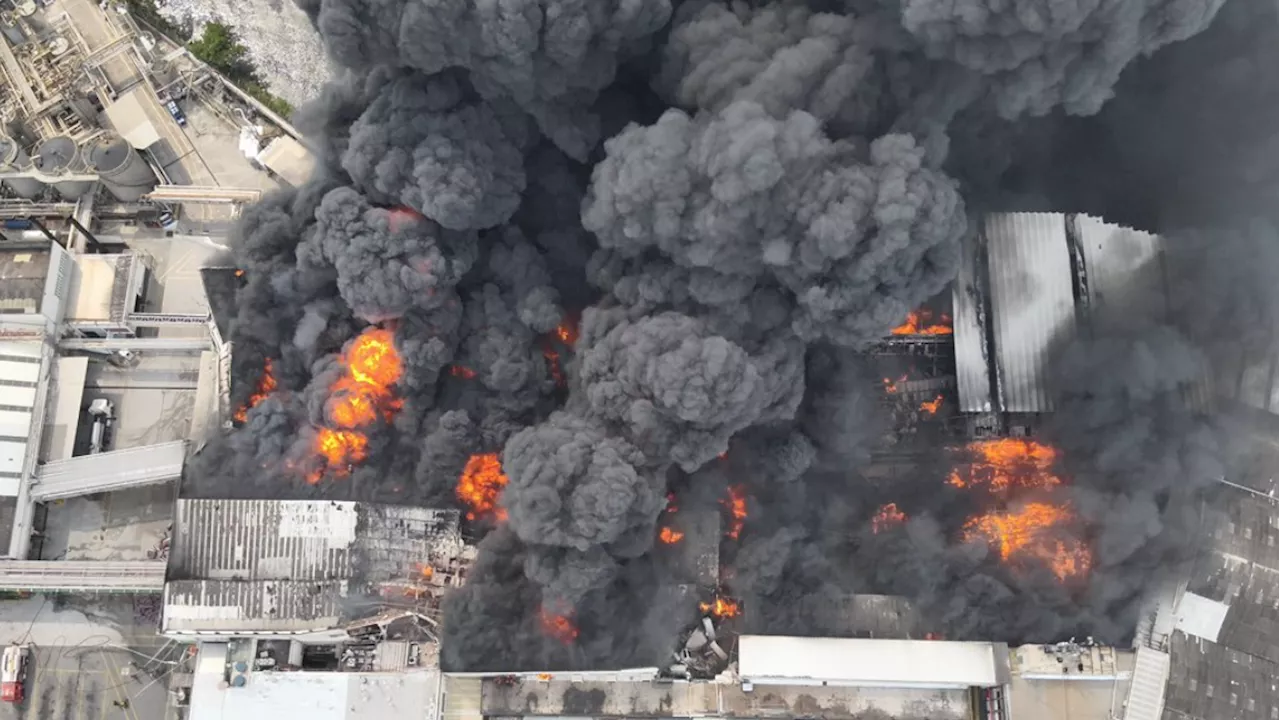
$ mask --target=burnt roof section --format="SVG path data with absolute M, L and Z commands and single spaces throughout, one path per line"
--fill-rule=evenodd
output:
M 333 627 L 342 620 L 353 597 L 380 597 L 389 588 L 403 595 L 402 587 L 421 577 L 425 565 L 449 567 L 464 555 L 458 511 L 332 501 L 276 500 L 179 499 L 165 591 L 164 630 L 170 632 L 249 631 L 286 632 Z
M 1277 666 L 1273 662 L 1183 633 L 1176 630 L 1169 639 L 1171 659 L 1169 681 L 1167 685 L 1163 720 L 1254 718 L 1264 720 L 1277 717 Z
M 679 542 L 670 546 L 678 556 L 674 565 L 681 581 L 709 589 L 715 588 L 719 580 L 719 548 L 721 533 L 721 520 L 719 512 L 714 510 L 700 511 L 689 510 L 669 515 L 663 519 L 672 529 L 685 534 Z
M 38 313 L 43 295 L 51 257 L 50 245 L 46 242 L 36 243 L 22 243 L 20 247 L 8 246 L 0 251 L 0 313 Z
M 222 338 L 229 339 L 233 320 L 237 312 L 236 297 L 242 282 L 242 277 L 237 275 L 238 270 L 233 267 L 210 267 L 201 269 L 200 273 L 207 300 L 217 328 Z

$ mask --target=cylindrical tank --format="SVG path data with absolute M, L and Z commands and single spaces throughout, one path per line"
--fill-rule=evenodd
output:
M 28 171 L 31 167 L 30 158 L 12 138 L 0 134 L 0 173 Z M 3 182 L 18 196 L 27 199 L 32 199 L 40 195 L 44 188 L 43 183 L 33 178 L 5 178 Z
M 65 175 L 86 175 L 86 169 L 78 149 L 71 138 L 64 136 L 56 136 L 43 141 L 36 149 L 35 168 L 44 174 L 54 177 Z M 74 200 L 80 197 L 92 187 L 92 181 L 72 180 L 59 181 L 55 179 L 52 185 L 64 198 Z
M 98 173 L 100 181 L 119 202 L 136 202 L 144 195 L 156 187 L 157 179 L 150 167 L 140 155 L 119 136 L 105 134 L 82 148 L 82 154 L 86 160 L 90 171 Z

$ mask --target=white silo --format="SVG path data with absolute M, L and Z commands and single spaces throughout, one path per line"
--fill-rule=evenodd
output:
M 45 140 L 37 147 L 34 162 L 35 168 L 41 173 L 50 177 L 53 186 L 64 198 L 76 200 L 91 188 L 92 180 L 58 180 L 60 176 L 87 174 L 84 162 L 74 141 L 66 136 L 56 136 Z
M 115 198 L 122 202 L 135 202 L 156 187 L 157 179 L 151 168 L 137 151 L 117 135 L 104 135 L 83 147 L 81 151 L 90 172 L 98 173 L 100 181 Z
M 29 171 L 32 166 L 30 158 L 14 140 L 8 136 L 0 135 L 0 173 L 21 172 Z M 35 178 L 5 178 L 2 182 L 21 198 L 30 199 L 38 197 L 44 189 L 45 185 Z

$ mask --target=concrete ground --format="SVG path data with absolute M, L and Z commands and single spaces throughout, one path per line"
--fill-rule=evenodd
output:
M 157 720 L 167 716 L 165 680 L 187 648 L 167 643 L 155 635 L 151 621 L 139 618 L 135 600 L 128 596 L 109 596 L 93 600 L 39 596 L 0 602 L 0 643 L 25 642 L 34 644 L 34 655 L 29 668 L 24 702 L 16 705 L 0 704 L 0 720 L 22 719 L 55 720 L 90 720 L 94 719 Z M 127 710 L 112 704 L 128 700 Z
M 129 561 L 150 559 L 147 553 L 156 551 L 162 540 L 170 531 L 175 488 L 174 484 L 166 483 L 98 495 L 70 498 L 49 503 L 42 537 L 35 538 L 40 550 L 39 559 L 96 560 L 112 560 Z

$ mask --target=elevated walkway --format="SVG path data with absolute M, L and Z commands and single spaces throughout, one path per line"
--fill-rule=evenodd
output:
M 0 560 L 0 590 L 24 590 L 38 592 L 76 592 L 91 591 L 133 593 L 150 593 L 163 591 L 166 560 L 140 561 L 38 561 Z
M 174 441 L 152 445 L 81 456 L 47 463 L 37 469 L 30 492 L 31 500 L 38 502 L 118 490 L 175 480 L 181 475 L 187 451 L 187 441 Z
M 158 337 L 142 337 L 101 339 L 95 338 L 64 338 L 58 341 L 58 347 L 63 350 L 79 350 L 93 352 L 133 351 L 158 353 L 165 352 L 179 353 L 186 352 L 200 352 L 211 348 L 213 342 L 207 337 L 178 337 L 174 338 Z

